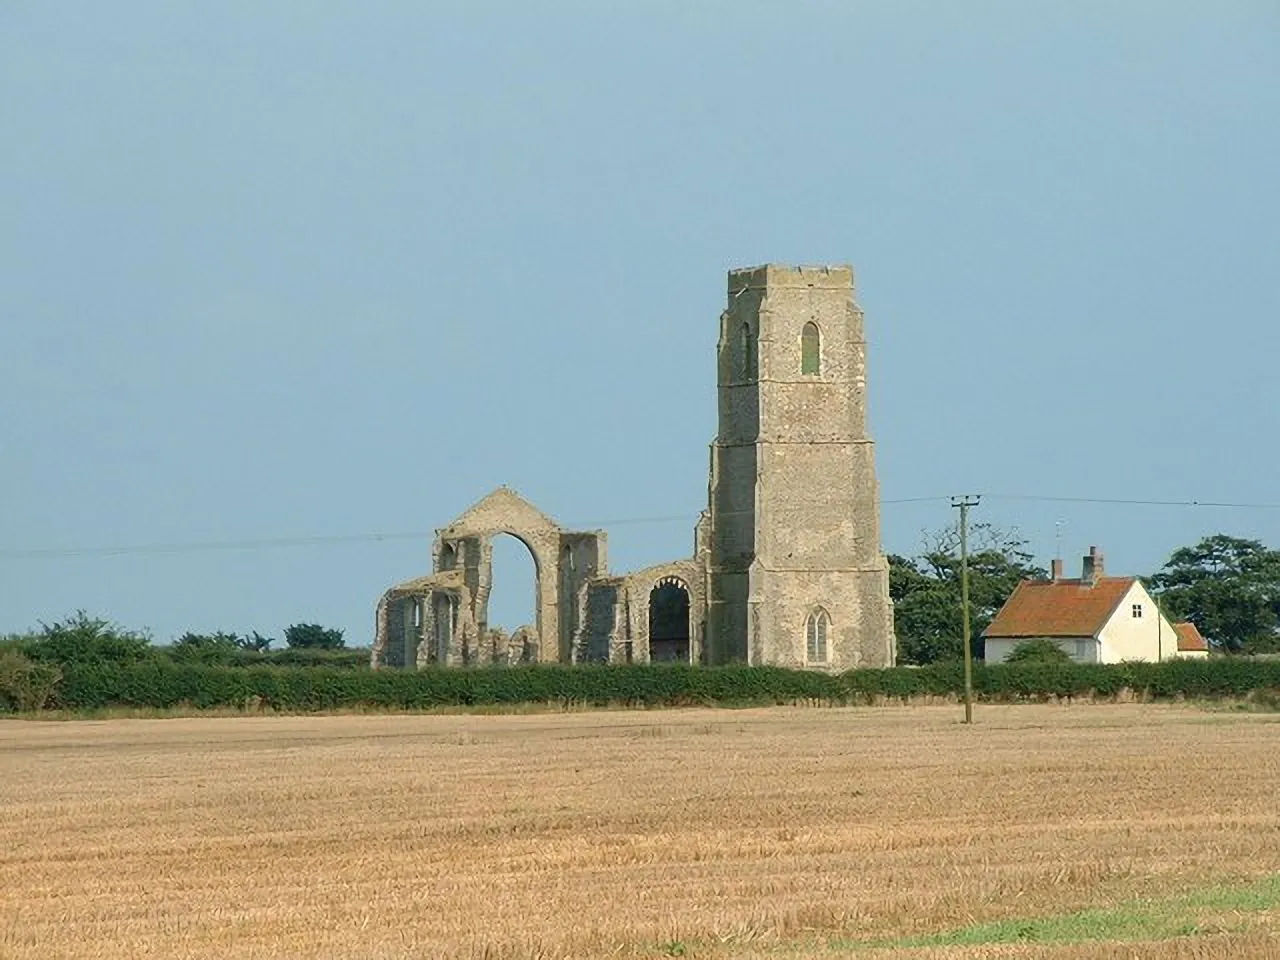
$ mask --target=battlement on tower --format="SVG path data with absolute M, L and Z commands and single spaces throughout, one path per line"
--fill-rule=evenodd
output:
M 854 283 L 853 267 L 846 264 L 810 266 L 806 265 L 794 266 L 770 263 L 758 266 L 734 269 L 728 273 L 727 288 L 731 296 L 747 289 L 762 289 L 783 287 L 852 290 Z

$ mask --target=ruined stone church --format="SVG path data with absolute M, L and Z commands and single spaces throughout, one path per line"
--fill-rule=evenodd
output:
M 695 526 L 693 556 L 622 575 L 608 571 L 605 532 L 566 530 L 511 489 L 501 486 L 436 533 L 430 573 L 390 588 L 377 603 L 374 667 L 536 662 L 687 662 L 697 664 L 751 663 L 835 671 L 893 665 L 895 652 L 887 561 L 882 551 L 873 444 L 866 429 L 866 348 L 863 313 L 855 303 L 852 270 L 849 266 L 797 267 L 769 265 L 731 271 L 717 348 L 718 432 L 711 446 L 708 505 Z M 492 538 L 509 533 L 527 545 L 535 564 L 536 622 L 508 637 L 488 628 L 488 603 L 492 580 Z

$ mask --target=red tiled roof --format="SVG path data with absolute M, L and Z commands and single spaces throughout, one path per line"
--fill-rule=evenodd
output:
M 1208 651 L 1208 644 L 1193 622 L 1181 622 L 1174 625 L 1178 638 L 1178 651 Z
M 987 638 L 1071 637 L 1096 637 L 1136 581 L 1135 577 L 1100 577 L 1092 588 L 1079 579 L 1051 581 L 1024 581 L 1019 584 L 983 634 Z

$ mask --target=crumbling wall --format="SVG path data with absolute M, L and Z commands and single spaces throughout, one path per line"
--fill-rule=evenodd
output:
M 625 629 L 625 616 L 619 616 L 618 605 L 622 597 L 623 580 L 616 578 L 594 580 L 582 586 L 578 596 L 579 625 L 574 638 L 574 662 L 609 662 L 615 659 L 626 659 L 624 652 L 620 658 L 613 655 L 620 645 L 619 628 Z
M 607 542 L 603 532 L 594 531 L 582 533 L 564 533 L 561 538 L 559 553 L 559 597 L 561 630 L 569 637 L 572 650 L 571 659 L 578 658 L 576 642 L 583 621 L 579 600 L 583 587 L 591 580 L 607 572 Z
M 438 660 L 446 663 L 449 641 L 441 632 L 453 633 L 459 620 L 469 616 L 466 611 L 471 596 L 458 570 L 449 570 L 404 582 L 385 592 L 377 607 L 374 643 L 371 652 L 372 668 L 419 666 Z
M 487 662 L 497 665 L 517 665 L 537 662 L 538 645 L 535 629 L 529 625 L 522 625 L 509 635 L 500 627 L 488 629 L 483 655 Z

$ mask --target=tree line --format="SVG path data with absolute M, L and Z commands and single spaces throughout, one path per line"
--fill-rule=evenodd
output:
M 1170 620 L 1194 622 L 1216 652 L 1231 654 L 1280 653 L 1280 552 L 1257 541 L 1219 533 L 1175 550 L 1160 570 L 1140 578 Z M 926 535 L 922 551 L 915 556 L 890 555 L 890 593 L 894 603 L 899 663 L 918 665 L 956 660 L 962 656 L 963 622 L 960 579 L 961 567 L 958 531 L 954 528 Z M 975 657 L 982 657 L 982 634 L 1020 581 L 1046 579 L 1049 573 L 1036 563 L 1023 538 L 989 524 L 977 524 L 972 529 L 969 559 L 970 617 Z

